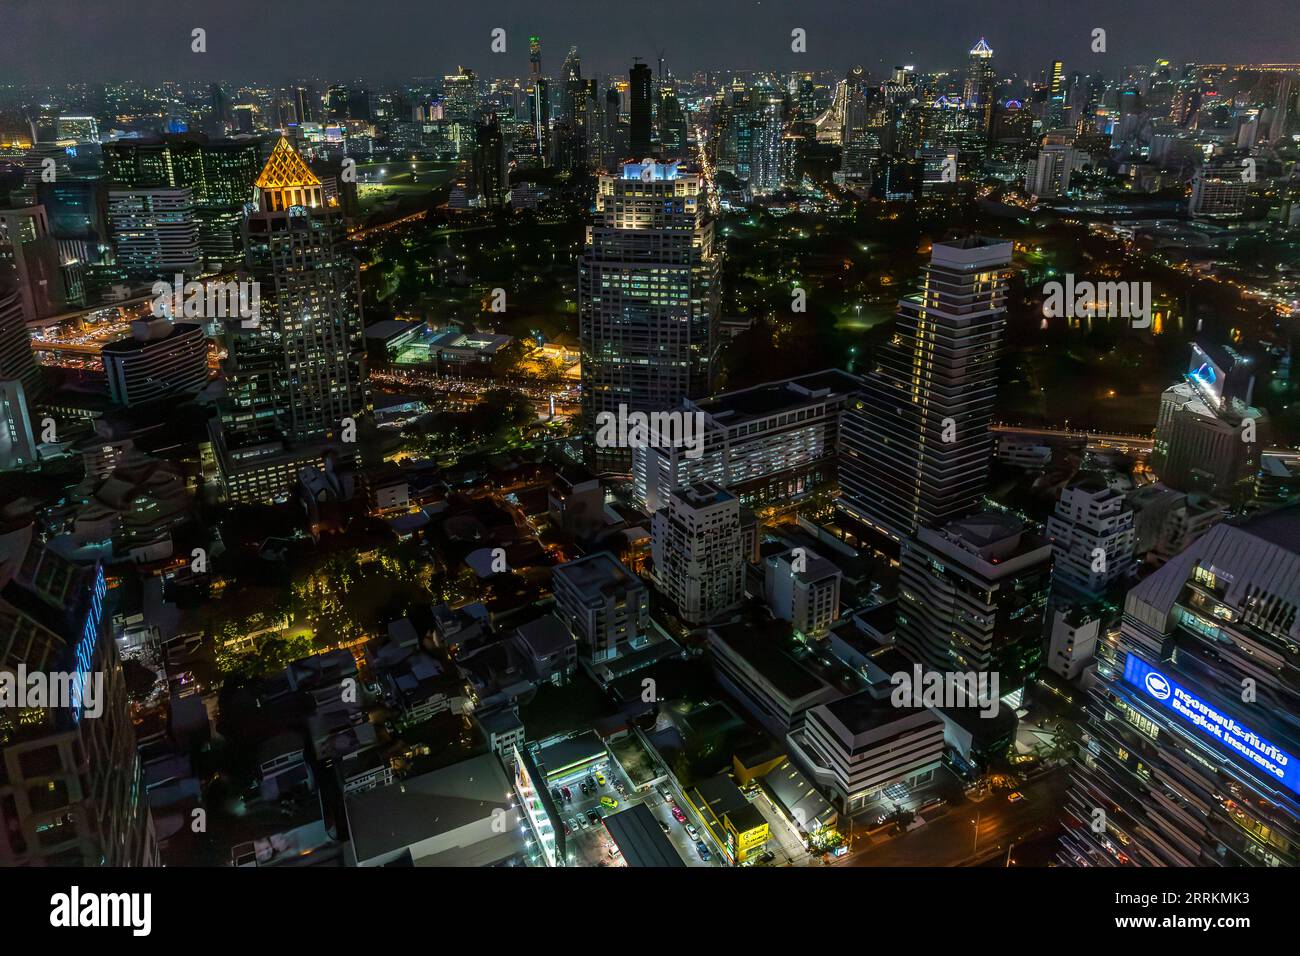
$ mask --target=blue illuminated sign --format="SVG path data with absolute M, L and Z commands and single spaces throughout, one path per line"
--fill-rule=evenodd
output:
M 1300 794 L 1300 763 L 1295 757 L 1261 737 L 1231 717 L 1226 715 L 1135 655 L 1129 652 L 1126 659 L 1123 679 L 1161 707 L 1177 714 L 1207 737 L 1295 793 Z
M 71 684 L 73 719 L 79 722 L 83 713 L 86 682 L 91 675 L 94 656 L 98 640 L 103 609 L 103 601 L 106 591 L 106 584 L 102 568 L 97 566 L 95 583 L 93 587 L 91 604 L 81 638 L 76 649 L 75 670 Z

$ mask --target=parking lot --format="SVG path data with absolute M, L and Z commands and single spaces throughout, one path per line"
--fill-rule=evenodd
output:
M 625 862 L 614 852 L 614 843 L 603 823 L 590 823 L 589 814 L 595 812 L 600 818 L 644 802 L 667 829 L 667 836 L 688 866 L 725 866 L 725 859 L 699 820 L 688 820 L 708 846 L 710 859 L 703 861 L 685 826 L 673 817 L 670 803 L 666 802 L 658 789 L 637 794 L 611 761 L 603 761 L 590 768 L 552 781 L 551 786 L 561 792 L 560 813 L 572 831 L 566 839 L 569 847 L 569 866 L 622 866 Z M 601 805 L 601 797 L 618 802 L 617 809 Z M 581 791 L 582 784 L 589 781 L 594 785 L 586 795 Z M 677 804 L 685 814 L 690 812 L 678 799 Z M 570 797 L 564 798 L 563 790 L 567 786 Z M 599 784 L 598 775 L 605 777 L 604 785 Z

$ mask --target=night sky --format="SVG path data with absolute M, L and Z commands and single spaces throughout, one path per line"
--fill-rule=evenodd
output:
M 859 62 L 878 76 L 896 62 L 913 62 L 922 70 L 961 67 L 965 51 L 982 35 L 996 51 L 999 73 L 1038 73 L 1051 58 L 1064 59 L 1067 70 L 1111 70 L 1163 56 L 1175 61 L 1236 62 L 1300 60 L 1296 40 L 1297 0 L 1255 0 L 1239 6 L 1224 0 L 992 0 L 985 2 L 894 0 L 629 0 L 597 3 L 590 0 L 67 0 L 0 0 L 0 82 L 51 82 L 112 79 L 257 80 L 275 83 L 301 76 L 387 80 L 446 73 L 461 63 L 489 76 L 517 76 L 527 72 L 527 34 L 542 35 L 544 72 L 555 76 L 570 45 L 579 46 L 584 74 L 625 72 L 634 55 L 654 63 L 661 51 L 678 74 L 709 68 L 842 69 Z M 509 52 L 496 56 L 489 51 L 490 30 L 499 26 L 507 30 Z M 790 53 L 790 30 L 796 26 L 808 30 L 808 54 Z M 198 25 L 208 31 L 208 53 L 190 52 L 190 30 Z M 1108 54 L 1089 52 L 1092 28 L 1108 29 Z

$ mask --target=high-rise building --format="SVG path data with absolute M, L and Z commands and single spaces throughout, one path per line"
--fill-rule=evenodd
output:
M 483 205 L 489 208 L 501 208 L 504 204 L 509 185 L 507 148 L 496 114 L 489 113 L 475 124 L 475 138 L 471 184 L 475 198 Z
M 964 107 L 978 115 L 981 129 L 986 135 L 991 128 L 992 109 L 994 98 L 995 75 L 993 63 L 993 51 L 982 37 L 975 46 L 969 51 L 967 73 L 963 93 Z
M 1253 477 L 1258 469 L 1261 449 L 1268 446 L 1271 427 L 1266 413 L 1252 405 L 1254 382 L 1251 363 L 1233 350 L 1194 343 L 1186 379 L 1162 393 L 1150 462 L 1152 469 L 1164 483 L 1182 492 L 1201 492 L 1228 497 L 1243 490 L 1239 484 Z
M 112 185 L 131 189 L 160 187 L 189 188 L 192 192 L 198 242 L 203 256 L 210 266 L 224 266 L 236 262 L 242 254 L 241 233 L 245 206 L 253 200 L 253 183 L 262 165 L 259 139 L 251 137 L 211 140 L 197 135 L 175 135 L 154 139 L 125 139 L 103 146 L 106 175 Z
M 1039 198 L 1058 198 L 1064 196 L 1069 190 L 1072 171 L 1077 156 L 1072 146 L 1060 144 L 1049 144 L 1042 147 L 1035 158 L 1027 162 L 1024 188 L 1027 193 Z
M 630 110 L 629 149 L 633 160 L 639 161 L 652 155 L 652 71 L 648 64 L 637 62 L 629 70 Z
M 1238 524 L 1221 523 L 1129 591 L 1117 638 L 1098 643 L 1098 683 L 1087 698 L 1086 740 L 1067 803 L 1061 862 L 1080 866 L 1300 866 L 1300 668 L 1294 649 L 1300 640 L 1300 506 L 1267 512 Z
M 17 291 L 25 319 L 29 320 L 57 314 L 64 308 L 66 301 L 64 275 L 60 267 L 60 259 L 57 241 L 50 234 L 46 210 L 39 203 L 9 210 L 0 210 L 0 295 L 8 291 Z
M 1053 558 L 1052 587 L 1052 603 L 1084 603 L 1096 601 L 1106 596 L 1114 584 L 1121 581 L 1132 571 L 1135 537 L 1133 512 L 1120 492 L 1110 487 L 1102 477 L 1091 473 L 1063 490 L 1046 528 L 1046 535 L 1052 545 Z
M 19 380 L 0 377 L 0 471 L 29 467 L 37 463 L 37 449 L 32 420 L 23 383 Z
M 228 433 L 238 435 L 278 434 L 292 441 L 307 441 L 335 435 L 343 426 L 343 420 L 360 415 L 368 405 L 357 264 L 348 251 L 341 211 L 324 198 L 321 182 L 284 138 L 279 140 L 257 180 L 258 208 L 248 216 L 246 227 L 247 267 L 254 281 L 260 282 L 260 313 L 255 319 L 237 318 L 226 320 L 230 343 L 226 374 L 226 408 L 223 416 Z
M 552 579 L 558 617 L 565 622 L 578 641 L 582 655 L 595 663 L 611 660 L 628 651 L 648 644 L 650 623 L 648 587 L 618 559 L 603 550 L 555 567 Z
M 461 66 L 456 73 L 444 77 L 444 118 L 448 122 L 450 138 L 458 155 L 465 155 L 472 149 L 475 117 L 479 102 L 476 76 L 473 72 Z
M 797 634 L 814 638 L 822 637 L 839 616 L 842 573 L 832 562 L 804 548 L 792 548 L 764 558 L 764 597 L 775 619 L 790 622 Z
M 127 272 L 142 277 L 197 273 L 202 263 L 192 188 L 152 188 L 110 189 L 108 196 L 108 218 L 118 265 Z
M 714 246 L 714 229 L 699 174 L 682 172 L 677 163 L 625 163 L 617 175 L 601 175 L 597 188 L 595 221 L 588 227 L 586 247 L 579 269 L 579 326 L 582 356 L 583 420 L 587 436 L 594 436 L 599 412 L 618 413 L 620 405 L 629 410 L 662 411 L 674 408 L 684 398 L 708 395 L 719 346 L 720 251 Z M 593 439 L 587 445 L 589 464 L 597 471 L 628 471 L 631 463 L 631 448 L 598 447 Z
M 989 511 L 956 520 L 937 530 L 923 527 L 902 544 L 896 641 L 899 649 L 913 661 L 930 670 L 998 674 L 999 695 L 1018 706 L 1023 690 L 1039 671 L 1043 649 L 1044 619 L 1050 576 L 1051 546 L 1010 513 Z
M 188 397 L 197 394 L 208 382 L 207 341 L 201 324 L 182 322 L 174 323 L 162 317 L 132 322 L 132 336 L 103 345 L 101 355 L 110 396 L 118 405 L 129 406 L 167 396 Z
M 1208 164 L 1198 169 L 1193 177 L 1191 194 L 1188 204 L 1188 214 L 1193 217 L 1212 218 L 1237 218 L 1244 212 L 1251 185 L 1243 176 L 1243 167 L 1230 163 Z
M 0 379 L 21 381 L 29 401 L 38 396 L 41 390 L 41 372 L 33 354 L 31 337 L 25 322 L 26 317 L 21 295 L 16 291 L 6 291 L 4 285 L 0 283 Z
M 667 441 L 651 441 L 632 448 L 633 496 L 639 507 L 651 513 L 666 505 L 670 491 L 705 480 L 717 482 L 753 508 L 798 500 L 826 488 L 834 479 L 841 449 L 841 421 L 845 404 L 861 385 L 859 378 L 834 369 L 680 403 L 683 415 L 701 414 L 704 428 L 699 454 Z
M 708 623 L 737 608 L 743 599 L 745 559 L 739 499 L 714 483 L 703 482 L 672 492 L 665 508 L 655 513 L 652 523 L 652 541 L 653 575 L 662 593 L 672 602 L 681 618 L 692 625 Z
M 846 409 L 842 437 L 845 452 L 840 464 L 841 506 L 896 540 L 906 536 L 919 525 L 936 527 L 972 511 L 985 491 L 992 445 L 988 429 L 996 396 L 997 366 L 1005 322 L 1005 299 L 1012 253 L 1012 243 L 978 237 L 934 244 L 921 292 L 900 300 L 894 338 L 883 348 L 858 397 Z
M 49 697 L 22 708 L 0 708 L 0 866 L 139 866 L 159 863 L 134 727 L 128 710 L 127 689 L 105 602 L 107 587 L 101 566 L 75 566 L 43 544 L 33 542 L 30 523 L 0 535 L 0 670 L 19 676 L 19 685 L 31 687 L 42 677 L 50 690 Z

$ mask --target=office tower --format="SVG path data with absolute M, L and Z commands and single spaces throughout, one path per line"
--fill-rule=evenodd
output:
M 706 624 L 736 609 L 743 599 L 745 559 L 739 499 L 714 483 L 702 482 L 673 492 L 666 507 L 655 513 L 652 522 L 652 553 L 654 578 L 663 594 L 670 600 L 683 620 L 693 625 Z
M 0 866 L 116 866 L 157 865 L 157 850 L 133 724 L 128 711 L 127 688 L 105 608 L 106 583 L 101 566 L 76 566 L 33 538 L 31 524 L 4 530 L 0 572 L 0 670 L 27 676 L 26 684 L 41 676 L 51 683 L 51 697 L 25 709 L 0 709 L 0 845 Z
M 533 151 L 539 162 L 545 165 L 550 165 L 551 155 L 550 83 L 546 77 L 537 77 L 529 87 L 529 104 Z
M 37 463 L 37 445 L 25 389 L 21 380 L 0 377 L 0 471 L 24 468 Z
M 57 242 L 50 234 L 46 209 L 40 205 L 28 205 L 20 208 L 0 211 L 0 295 L 7 291 L 16 291 L 21 302 L 25 320 L 30 320 L 57 314 L 66 306 L 66 295 Z
M 1266 413 L 1250 404 L 1253 397 L 1254 379 L 1251 362 L 1233 350 L 1195 342 L 1186 378 L 1162 393 L 1150 462 L 1151 468 L 1164 483 L 1180 491 L 1216 494 L 1226 498 L 1245 492 L 1240 483 L 1252 479 L 1258 469 L 1261 449 L 1268 446 L 1271 426 Z
M 1055 98 L 1062 96 L 1063 92 L 1063 61 L 1059 60 L 1053 60 L 1049 71 L 1048 84 L 1048 92 L 1050 97 Z
M 989 511 L 952 521 L 938 529 L 923 527 L 902 543 L 896 645 L 908 658 L 930 670 L 997 673 L 1000 696 L 1019 707 L 1024 688 L 1033 679 L 1041 663 L 1046 605 L 1050 576 L 1051 546 L 1010 513 Z
M 41 388 L 41 372 L 33 354 L 31 338 L 26 325 L 26 316 L 21 295 L 18 291 L 10 291 L 0 282 L 0 379 L 20 381 L 29 400 L 39 395 Z
M 211 110 L 214 127 L 220 133 L 224 132 L 230 125 L 232 118 L 229 98 L 220 83 L 211 83 L 209 89 Z
M 688 142 L 687 124 L 684 112 L 675 92 L 669 87 L 664 86 L 659 92 L 659 136 L 661 153 L 666 158 L 686 158 Z
M 131 336 L 104 345 L 100 352 L 111 398 L 118 405 L 129 406 L 163 397 L 173 396 L 179 399 L 196 395 L 208 382 L 207 341 L 202 326 L 196 323 L 172 322 L 162 317 L 133 321 Z
M 1026 192 L 1037 198 L 1060 198 L 1068 192 L 1073 168 L 1076 161 L 1076 152 L 1072 146 L 1061 144 L 1049 144 L 1041 147 L 1036 157 L 1027 163 L 1024 187 Z
M 71 140 L 77 143 L 100 143 L 100 136 L 97 121 L 93 116 L 59 116 L 57 120 L 57 130 L 56 139 L 61 140 Z
M 764 577 L 764 598 L 774 617 L 779 620 L 790 622 L 797 635 L 815 638 L 822 637 L 839 616 L 842 573 L 832 562 L 804 548 L 791 548 L 763 559 Z
M 793 758 L 811 779 L 830 794 L 831 800 L 843 813 L 853 813 L 880 799 L 889 788 L 899 785 L 907 789 L 924 787 L 944 765 L 945 723 L 928 707 L 896 707 L 888 697 L 879 697 L 866 690 L 810 709 L 802 726 L 787 737 Z
M 744 505 L 757 508 L 801 500 L 834 482 L 841 446 L 841 420 L 846 403 L 861 386 L 861 379 L 838 370 L 826 371 L 680 403 L 683 415 L 703 415 L 702 450 L 693 458 L 689 449 L 666 442 L 651 442 L 632 448 L 633 497 L 639 507 L 651 513 L 665 506 L 672 490 L 705 480 L 714 481 L 737 496 Z
M 614 556 L 602 551 L 556 566 L 552 573 L 557 616 L 564 621 L 579 643 L 580 653 L 593 662 L 609 661 L 630 650 L 642 647 L 648 643 L 650 625 L 648 588 L 639 578 Z
M 611 86 L 607 89 L 604 99 L 603 125 L 604 131 L 604 149 L 602 153 L 602 164 L 607 169 L 615 169 L 617 161 L 628 153 L 626 125 L 621 122 L 621 98 L 618 88 Z
M 1221 523 L 1129 591 L 1117 640 L 1098 644 L 1098 684 L 1087 698 L 1086 745 L 1077 764 L 1064 818 L 1066 832 L 1059 858 L 1070 866 L 1300 866 L 1300 671 L 1294 649 L 1300 638 L 1300 508 L 1293 506 L 1265 513 L 1238 524 Z
M 1294 77 L 1290 75 L 1284 75 L 1279 78 L 1275 105 L 1272 113 L 1268 135 L 1269 142 L 1275 142 L 1286 135 L 1291 114 L 1294 95 Z
M 115 187 L 140 188 L 167 187 L 192 189 L 199 247 L 208 266 L 216 268 L 229 266 L 240 258 L 243 252 L 241 235 L 245 206 L 253 200 L 253 183 L 262 166 L 259 140 L 252 138 L 210 140 L 200 135 L 176 135 L 153 139 L 124 140 L 104 145 L 105 175 Z
M 738 121 L 748 127 L 737 149 L 737 172 L 746 178 L 753 193 L 761 195 L 777 191 L 782 185 L 781 149 L 784 131 L 784 96 L 780 91 L 764 85 L 751 90 L 747 100 L 746 115 Z
M 581 78 L 581 64 L 577 46 L 571 48 L 563 61 L 560 78 L 561 105 L 559 119 L 563 122 L 574 125 L 578 122 L 582 101 L 586 94 L 586 85 Z
M 459 157 L 467 154 L 472 149 L 474 120 L 478 107 L 478 94 L 476 78 L 474 72 L 459 66 L 457 74 L 444 76 L 444 117 L 449 125 L 450 136 Z
M 1121 493 L 1111 488 L 1102 477 L 1095 474 L 1085 474 L 1082 478 L 1063 490 L 1045 530 L 1053 553 L 1052 603 L 1088 603 L 1104 598 L 1116 583 L 1122 582 L 1132 570 L 1135 538 L 1133 512 Z
M 995 74 L 993 64 L 993 51 L 982 37 L 975 46 L 969 51 L 967 73 L 963 93 L 965 108 L 977 114 L 981 130 L 987 135 L 991 127 L 992 108 L 994 99 Z
M 1243 215 L 1251 184 L 1242 177 L 1243 168 L 1230 162 L 1208 164 L 1198 169 L 1193 176 L 1191 195 L 1188 202 L 1188 214 L 1193 217 L 1210 218 L 1234 218 Z
M 276 144 L 257 182 L 258 208 L 249 214 L 246 225 L 247 267 L 254 281 L 260 282 L 260 313 L 255 322 L 240 317 L 227 320 L 229 342 L 225 420 L 227 432 L 239 437 L 275 433 L 294 441 L 307 441 L 336 434 L 345 418 L 356 418 L 368 405 L 357 263 L 348 252 L 341 211 L 324 198 L 321 182 L 284 138 Z
M 638 161 L 652 155 L 652 104 L 651 100 L 652 74 L 648 64 L 637 62 L 629 70 L 630 110 L 629 147 L 631 158 Z
M 475 138 L 471 181 L 472 191 L 479 203 L 489 208 L 502 208 L 508 189 L 508 159 L 505 141 L 495 113 L 487 113 L 475 126 Z
M 187 188 L 168 188 L 109 189 L 108 197 L 108 218 L 118 266 L 137 277 L 196 273 L 202 265 L 192 189 Z
M 314 89 L 307 85 L 299 85 L 294 88 L 296 120 L 300 126 L 305 123 L 317 122 L 319 118 L 319 101 Z
M 325 108 L 326 118 L 331 121 L 340 122 L 348 118 L 348 107 L 349 93 L 346 87 L 334 84 L 327 89 L 325 101 Z
M 582 357 L 582 401 L 589 465 L 596 471 L 627 471 L 631 462 L 631 448 L 598 447 L 594 440 L 599 412 L 618 414 L 620 405 L 629 410 L 662 411 L 673 408 L 685 397 L 698 397 L 709 393 L 719 343 L 720 252 L 714 246 L 714 230 L 699 175 L 682 172 L 676 163 L 625 163 L 617 175 L 601 175 L 597 188 L 595 220 L 587 231 L 586 248 L 579 268 L 579 327 Z
M 840 464 L 841 507 L 896 540 L 911 533 L 919 525 L 937 527 L 974 509 L 985 490 L 992 444 L 988 429 L 996 394 L 997 366 L 1004 325 L 1005 299 L 1012 253 L 1012 243 L 977 237 L 934 244 L 920 293 L 901 299 L 893 340 L 883 347 L 860 395 L 847 408 L 843 425 L 844 456 Z

